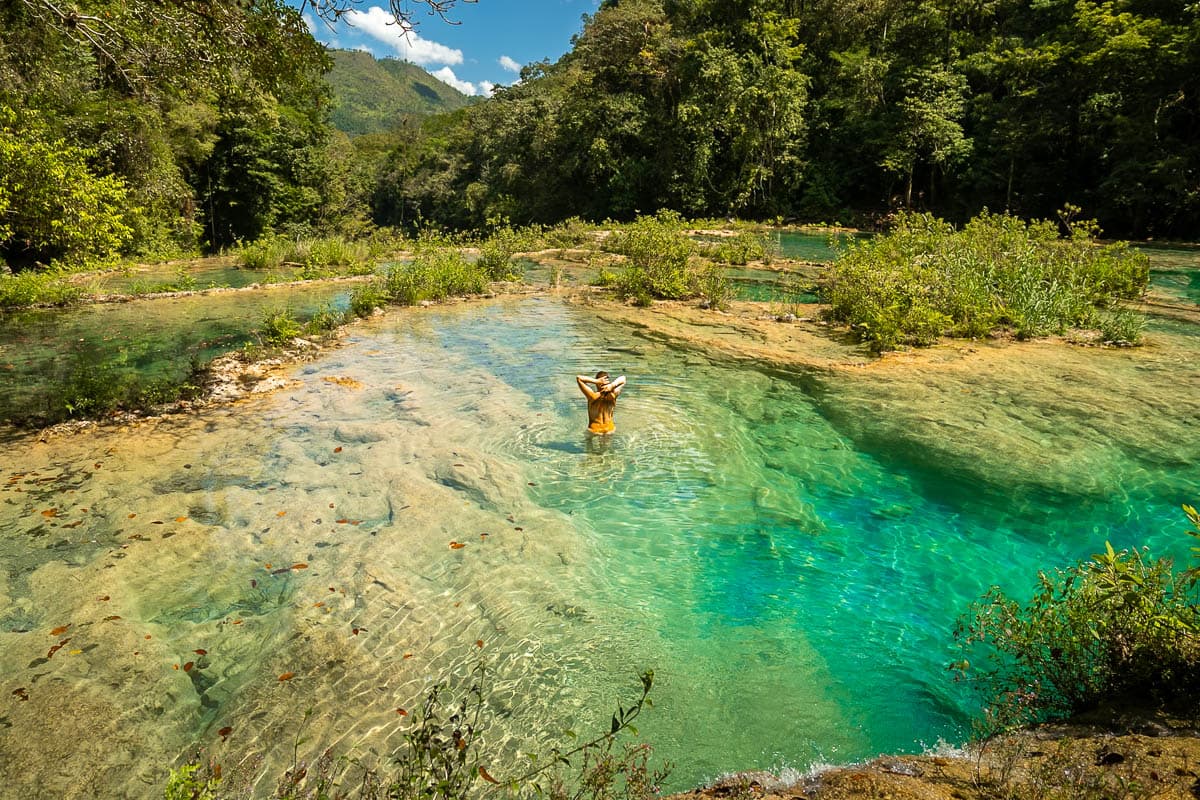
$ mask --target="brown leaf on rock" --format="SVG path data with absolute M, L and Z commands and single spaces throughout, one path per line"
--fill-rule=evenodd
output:
M 303 562 L 298 562 L 300 563 L 293 564 L 291 568 L 293 570 L 302 570 L 308 568 L 308 564 Z
M 218 734 L 221 738 L 224 742 L 233 730 L 231 726 L 225 726 L 218 730 Z
M 294 677 L 295 673 L 293 672 L 286 672 L 281 674 L 278 678 L 278 682 L 283 682 L 290 681 Z
M 451 541 L 449 545 L 450 549 L 461 549 L 467 546 L 466 544 L 455 541 Z
M 175 522 L 180 523 L 184 522 L 188 520 L 188 516 L 180 516 L 175 518 Z
M 105 617 L 103 621 L 113 621 L 122 619 L 122 617 L 118 615 L 110 615 Z
M 478 769 L 481 777 L 486 781 L 490 783 L 498 785 L 500 782 L 488 773 L 488 772 L 481 764 Z
M 50 631 L 49 635 L 56 636 L 60 635 L 70 628 L 72 624 L 68 623 L 69 624 L 62 625 L 55 628 Z
M 336 453 L 340 453 L 343 451 L 343 447 L 339 446 L 334 448 L 333 452 Z
M 184 663 L 182 669 L 186 672 L 190 672 L 194 666 L 194 662 L 190 661 Z
M 207 650 L 200 648 L 199 649 L 195 649 L 193 652 L 198 655 L 207 655 Z

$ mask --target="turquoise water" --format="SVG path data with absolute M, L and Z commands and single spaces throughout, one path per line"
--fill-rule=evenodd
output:
M 1200 492 L 1193 469 L 1152 471 L 1133 461 L 1103 479 L 1111 494 L 1046 493 L 1042 487 L 995 485 L 931 464 L 897 440 L 858 441 L 838 424 L 836 385 L 817 392 L 802 377 L 734 369 L 685 353 L 640 343 L 630 354 L 624 332 L 557 317 L 484 312 L 438 333 L 440 347 L 530 396 L 548 419 L 519 440 L 500 443 L 506 453 L 533 464 L 533 498 L 541 505 L 584 520 L 595 545 L 594 585 L 580 586 L 582 605 L 632 610 L 631 638 L 661 642 L 659 706 L 641 728 L 679 768 L 680 786 L 730 770 L 853 760 L 880 752 L 918 750 L 941 739 L 962 742 L 975 704 L 947 675 L 954 619 L 993 582 L 1021 591 L 1038 569 L 1086 557 L 1110 538 L 1117 547 L 1141 543 L 1174 548 L 1182 501 Z M 611 442 L 581 436 L 579 401 L 560 390 L 561 377 L 597 367 L 631 375 Z M 1071 447 L 1066 439 L 1045 446 Z
M 78 277 L 76 280 L 100 294 L 124 294 L 136 291 L 144 292 L 165 285 L 179 286 L 183 282 L 187 282 L 196 290 L 221 287 L 241 288 L 266 281 L 271 277 L 270 271 L 245 268 L 230 264 L 203 263 L 176 265 L 167 264 L 144 266 L 131 269 L 114 271 Z
M 809 261 L 822 262 L 834 260 L 838 250 L 851 242 L 870 238 L 873 234 L 865 233 L 809 233 L 794 231 L 778 231 L 770 234 L 774 239 L 779 255 L 784 258 Z
M 642 738 L 676 766 L 669 788 L 682 789 L 734 770 L 796 768 L 963 741 L 977 704 L 947 673 L 955 618 L 992 583 L 1022 594 L 1037 570 L 1086 558 L 1105 542 L 1181 552 L 1179 503 L 1199 499 L 1196 340 L 1164 338 L 1140 352 L 1034 345 L 1003 369 L 818 373 L 757 370 L 668 345 L 550 298 L 398 312 L 353 329 L 345 346 L 293 371 L 291 385 L 269 399 L 167 421 L 9 446 L 0 525 L 13 534 L 0 542 L 0 689 L 31 697 L 4 712 L 0 775 L 9 787 L 53 787 L 65 796 L 85 796 L 68 779 L 86 767 L 115 795 L 161 781 L 164 767 L 199 743 L 264 793 L 288 764 L 300 730 L 309 752 L 330 745 L 357 757 L 381 757 L 397 746 L 407 720 L 394 709 L 414 707 L 432 680 L 464 674 L 479 651 L 494 668 L 487 734 L 495 774 L 511 772 L 514 752 L 540 748 L 568 726 L 582 733 L 604 727 L 615 704 L 636 694 L 638 672 L 656 670 L 655 705 L 639 722 Z M 574 375 L 601 369 L 629 376 L 611 437 L 589 437 Z M 52 757 L 36 731 L 49 720 L 76 747 Z
M 1141 245 L 1137 246 L 1149 257 L 1151 264 L 1151 286 L 1183 301 L 1200 305 L 1200 248 L 1193 246 Z
M 785 272 L 748 268 L 728 267 L 725 273 L 729 279 L 734 297 L 740 300 L 763 302 L 790 303 L 818 303 L 819 299 L 811 279 Z
M 115 379 L 130 378 L 146 383 L 159 379 L 178 381 L 186 376 L 193 358 L 202 364 L 253 341 L 267 313 L 288 309 L 303 322 L 327 304 L 344 311 L 351 291 L 349 285 L 313 283 L 302 287 L 279 287 L 247 292 L 236 292 L 88 305 L 79 307 L 23 310 L 0 315 L 0 374 L 7 378 L 0 385 L 0 420 L 56 421 L 64 417 L 58 398 L 81 374 L 107 371 Z
M 869 370 L 770 371 L 707 357 L 550 298 L 399 311 L 352 328 L 344 347 L 291 371 L 292 384 L 271 398 L 154 423 L 40 441 L 16 437 L 8 446 L 0 511 L 0 697 L 24 688 L 30 698 L 1 711 L 0 782 L 18 792 L 88 796 L 93 786 L 72 781 L 85 771 L 114 796 L 156 785 L 166 765 L 200 742 L 232 772 L 264 760 L 259 796 L 291 760 L 294 740 L 384 758 L 406 729 L 396 707 L 413 708 L 432 680 L 464 673 L 480 651 L 495 669 L 488 736 L 499 775 L 531 731 L 597 730 L 646 668 L 656 670 L 655 706 L 638 722 L 644 739 L 676 766 L 669 788 L 685 788 L 734 770 L 809 766 L 962 741 L 978 703 L 948 675 L 954 619 L 990 584 L 1023 594 L 1036 571 L 1088 557 L 1106 541 L 1183 555 L 1181 503 L 1199 501 L 1200 337 L 1185 323 L 1155 325 L 1146 349 L 979 345 L 975 366 L 955 349 L 907 369 L 899 358 Z M 574 375 L 602 369 L 629 376 L 612 437 L 589 437 Z M 153 304 L 166 319 L 195 308 L 197 331 L 221 316 L 209 306 Z M 132 303 L 95 310 L 131 321 L 150 314 Z M 38 734 L 49 724 L 74 746 L 63 752 Z

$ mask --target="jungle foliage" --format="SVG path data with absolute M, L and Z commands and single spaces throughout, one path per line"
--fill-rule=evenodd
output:
M 914 208 L 960 223 L 987 207 L 1025 218 L 1048 218 L 1068 202 L 1084 207 L 1112 235 L 1186 238 L 1200 235 L 1200 14 L 1195 5 L 1151 0 L 1076 0 L 957 2 L 942 0 L 619 0 L 607 0 L 586 22 L 571 51 L 555 63 L 528 64 L 516 85 L 500 89 L 490 101 L 427 122 L 390 153 L 375 188 L 374 219 L 397 224 L 419 217 L 466 228 L 492 218 L 548 223 L 570 216 L 627 219 L 665 207 L 693 216 L 768 218 L 776 215 L 864 223 L 877 213 Z
M 15 0 L 0 7 L 0 258 L 10 270 L 75 269 L 121 256 L 154 259 L 185 252 L 216 251 L 270 236 L 364 235 L 373 225 L 478 229 L 578 219 L 627 221 L 666 207 L 689 217 L 804 218 L 868 224 L 897 209 L 925 211 L 959 224 L 990 207 L 1023 218 L 1049 218 L 1068 202 L 1080 205 L 1112 235 L 1186 238 L 1200 236 L 1200 15 L 1194 5 L 1138 0 L 953 3 L 942 0 L 604 0 L 560 60 L 526 65 L 517 84 L 499 88 L 491 99 L 423 119 L 364 103 L 361 79 L 329 68 L 366 60 L 366 55 L 329 53 L 313 40 L 298 9 L 281 0 L 218 0 L 181 4 L 82 0 L 69 9 L 49 0 Z M 422 111 L 445 107 L 446 97 L 398 65 L 370 63 L 413 89 Z M 333 19 L 354 4 L 340 0 L 310 6 Z M 362 134 L 352 140 L 332 125 L 334 117 Z M 428 7 L 445 8 L 455 0 L 418 0 Z
M 0 5 L 0 260 L 12 271 L 93 267 L 122 254 L 150 258 L 224 247 L 277 230 L 321 231 L 353 218 L 353 163 L 347 146 L 340 150 L 328 124 L 329 91 L 322 77 L 329 63 L 323 48 L 314 41 L 299 13 L 281 0 L 174 4 L 85 0 L 68 7 L 44 0 L 18 0 Z

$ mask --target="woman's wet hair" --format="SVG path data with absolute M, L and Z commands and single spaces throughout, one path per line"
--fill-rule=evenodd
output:
M 595 377 L 597 380 L 603 378 L 608 378 L 610 374 L 604 371 L 600 371 L 596 373 Z

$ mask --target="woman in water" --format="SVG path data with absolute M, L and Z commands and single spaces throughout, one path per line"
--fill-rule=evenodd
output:
M 610 382 L 608 372 L 601 371 L 597 373 L 595 378 L 588 378 L 582 375 L 577 376 L 577 384 L 588 401 L 589 431 L 598 434 L 611 434 L 615 429 L 613 418 L 616 401 L 626 382 L 625 376 L 621 376 Z

